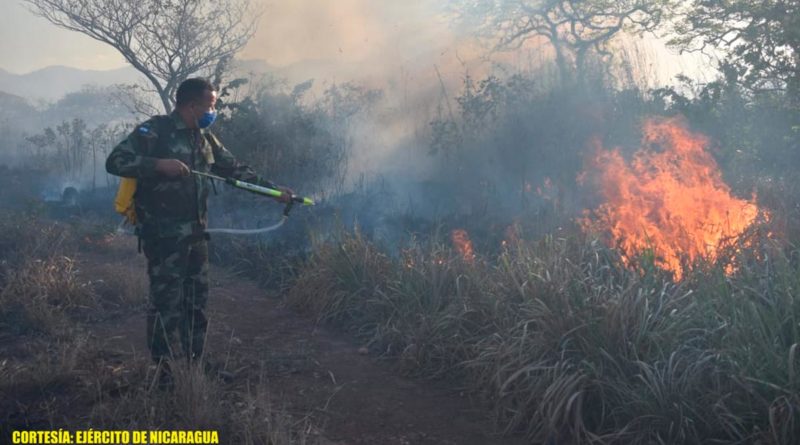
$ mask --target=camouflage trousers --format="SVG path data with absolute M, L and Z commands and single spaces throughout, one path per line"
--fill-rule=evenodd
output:
M 165 238 L 142 238 L 143 249 L 148 262 L 147 269 L 150 283 L 149 304 L 147 314 L 147 340 L 152 358 L 156 361 L 177 356 L 172 349 L 174 333 L 178 331 L 183 352 L 189 358 L 201 357 L 203 351 L 207 325 L 205 310 L 209 288 L 208 275 L 208 240 L 201 235 Z

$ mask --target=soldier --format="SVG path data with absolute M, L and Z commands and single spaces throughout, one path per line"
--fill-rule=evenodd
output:
M 288 202 L 293 194 L 290 189 L 276 186 L 258 175 L 248 166 L 238 162 L 234 157 L 207 128 L 215 121 L 217 92 L 213 85 L 201 77 L 185 80 L 177 89 L 175 110 L 169 116 L 155 116 L 135 128 L 131 134 L 113 149 L 106 161 L 106 170 L 113 175 L 136 178 L 137 185 L 134 197 L 140 246 L 144 251 L 148 263 L 147 270 L 150 282 L 149 305 L 147 315 L 147 342 L 153 359 L 160 364 L 159 386 L 169 388 L 172 384 L 171 372 L 166 359 L 172 357 L 171 340 L 175 331 L 179 331 L 182 348 L 190 362 L 202 357 L 207 323 L 204 312 L 208 291 L 207 199 L 209 192 L 209 179 L 191 174 L 191 170 L 213 173 L 277 189 L 283 192 L 278 201 Z M 215 368 L 203 361 L 208 372 Z

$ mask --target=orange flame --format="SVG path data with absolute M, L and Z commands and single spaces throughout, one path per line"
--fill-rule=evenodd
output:
M 462 257 L 466 262 L 471 263 L 474 261 L 475 257 L 473 246 L 468 234 L 466 230 L 460 229 L 456 229 L 451 232 L 451 238 L 454 245 Z
M 547 200 L 551 200 L 555 199 L 555 188 L 550 178 L 546 177 L 544 181 L 542 186 L 537 186 L 536 193 L 537 191 L 537 195 Z
M 611 243 L 621 249 L 626 263 L 635 256 L 650 249 L 657 265 L 672 272 L 677 280 L 683 276 L 683 265 L 701 259 L 716 261 L 721 243 L 740 237 L 755 220 L 759 213 L 755 200 L 749 201 L 734 197 L 722 179 L 721 172 L 711 155 L 704 150 L 709 141 L 705 136 L 689 131 L 679 118 L 652 118 L 644 122 L 642 148 L 635 153 L 629 165 L 616 148 L 610 151 L 602 149 L 599 141 L 595 142 L 597 150 L 592 164 L 599 169 L 599 191 L 606 202 L 594 211 L 593 217 L 586 216 L 581 223 L 585 230 L 605 232 L 610 235 Z

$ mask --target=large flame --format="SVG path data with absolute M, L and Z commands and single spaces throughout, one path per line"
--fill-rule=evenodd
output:
M 702 259 L 713 261 L 717 260 L 719 249 L 724 242 L 738 238 L 755 220 L 759 212 L 755 202 L 734 197 L 723 180 L 717 164 L 705 148 L 709 142 L 706 137 L 688 130 L 682 120 L 675 118 L 653 118 L 644 122 L 642 148 L 635 153 L 631 162 L 627 163 L 618 149 L 604 150 L 598 141 L 593 163 L 599 174 L 599 192 L 606 201 L 582 222 L 585 229 L 607 233 L 613 245 L 621 249 L 626 262 L 648 250 L 654 255 L 656 264 L 672 272 L 678 280 L 683 276 L 683 265 Z
M 466 230 L 460 229 L 456 229 L 451 232 L 451 238 L 454 245 L 465 261 L 469 263 L 474 262 L 475 256 L 473 246 L 468 234 Z

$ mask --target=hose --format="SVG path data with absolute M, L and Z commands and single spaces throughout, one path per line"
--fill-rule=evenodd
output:
M 219 233 L 239 235 L 244 235 L 257 234 L 269 232 L 275 230 L 279 228 L 287 221 L 288 217 L 282 216 L 281 220 L 277 223 L 271 226 L 255 229 L 240 229 L 218 228 L 213 228 L 205 230 L 208 233 Z
M 281 220 L 277 223 L 267 227 L 254 229 L 242 229 L 220 228 L 214 228 L 206 229 L 205 232 L 210 233 L 219 233 L 237 235 L 249 235 L 265 233 L 276 230 L 282 226 L 287 221 L 288 217 L 286 216 L 282 216 Z M 114 233 L 119 234 L 134 235 L 134 231 L 125 229 L 124 225 L 127 219 L 123 218 Z

